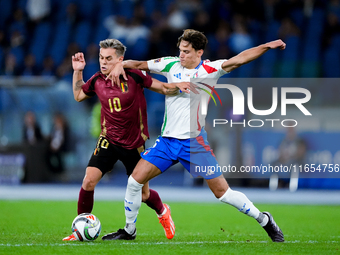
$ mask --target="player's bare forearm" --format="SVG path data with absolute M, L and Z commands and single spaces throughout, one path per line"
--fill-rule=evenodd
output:
M 282 50 L 285 49 L 286 44 L 281 40 L 276 40 L 245 50 L 240 53 L 222 64 L 222 68 L 226 71 L 229 72 L 237 68 L 254 60 L 258 58 L 271 49 L 275 49 L 278 48 Z
M 155 92 L 166 95 L 172 95 L 178 93 L 179 90 L 181 90 L 187 93 L 188 93 L 191 91 L 189 90 L 190 86 L 190 82 L 171 83 L 165 83 L 153 78 L 152 77 L 153 82 L 150 88 L 149 89 Z
M 166 95 L 169 95 L 177 93 L 178 90 L 180 90 L 186 93 L 190 93 L 190 82 L 181 82 L 177 83 L 164 83 L 163 86 L 165 90 Z
M 82 87 L 85 82 L 83 80 L 83 76 L 82 71 L 76 70 L 73 74 L 73 89 L 74 99 L 79 102 L 84 101 L 82 100 L 86 99 L 86 95 L 83 93 L 82 88 Z
M 166 87 L 164 83 L 163 87 L 164 87 L 163 93 L 166 95 L 171 95 L 176 94 L 179 90 L 180 89 L 176 87 L 172 88 Z
M 123 63 L 123 67 L 126 68 L 137 69 L 147 71 L 149 71 L 147 61 L 142 61 L 130 60 L 126 60 L 121 63 Z
M 174 94 L 179 89 L 175 86 L 169 87 L 170 88 L 165 87 L 165 84 L 167 83 L 164 83 L 156 79 L 152 78 L 153 83 L 149 89 L 155 92 L 166 95 Z

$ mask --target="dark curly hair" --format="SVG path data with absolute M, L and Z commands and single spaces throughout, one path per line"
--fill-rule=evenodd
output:
M 183 31 L 185 32 L 178 38 L 178 41 L 177 46 L 178 48 L 182 40 L 189 42 L 196 51 L 199 50 L 205 50 L 205 48 L 208 42 L 208 40 L 205 35 L 201 32 L 191 29 L 187 29 Z

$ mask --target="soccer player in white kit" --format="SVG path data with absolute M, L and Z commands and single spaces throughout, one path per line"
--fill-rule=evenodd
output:
M 193 121 L 189 111 L 193 109 L 198 111 L 200 106 L 199 101 L 191 92 L 183 93 L 179 91 L 176 95 L 166 96 L 164 120 L 160 137 L 158 137 L 153 147 L 146 150 L 142 153 L 142 157 L 129 178 L 125 198 L 125 204 L 126 226 L 116 232 L 106 235 L 101 239 L 106 240 L 126 239 L 127 234 L 136 237 L 136 222 L 138 211 L 141 205 L 141 191 L 144 184 L 173 165 L 179 162 L 194 176 L 202 176 L 215 196 L 222 202 L 234 206 L 241 212 L 256 219 L 265 230 L 273 242 L 284 242 L 284 236 L 281 230 L 277 225 L 269 212 L 260 212 L 246 196 L 242 193 L 231 189 L 220 171 L 199 173 L 192 171 L 197 166 L 214 166 L 218 164 L 207 140 L 207 135 L 204 129 L 205 119 L 199 116 Z M 193 78 L 217 78 L 259 57 L 270 49 L 285 49 L 285 43 L 281 40 L 272 41 L 244 51 L 229 60 L 210 61 L 201 59 L 206 45 L 208 41 L 204 34 L 196 30 L 188 29 L 178 38 L 179 57 L 167 57 L 146 61 L 124 61 L 122 65 L 115 68 L 110 75 L 114 79 L 118 79 L 120 74 L 124 74 L 122 67 L 139 69 L 149 71 L 163 75 L 171 82 L 189 81 Z M 190 127 L 191 123 L 195 123 L 195 128 Z

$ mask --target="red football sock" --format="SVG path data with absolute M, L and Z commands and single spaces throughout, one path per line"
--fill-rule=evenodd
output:
M 145 203 L 152 209 L 156 211 L 156 213 L 160 215 L 163 211 L 164 209 L 162 201 L 157 191 L 150 189 L 150 195 L 148 199 Z
M 94 191 L 87 191 L 85 190 L 81 187 L 79 194 L 78 205 L 78 215 L 82 213 L 91 213 L 93 208 L 94 200 Z

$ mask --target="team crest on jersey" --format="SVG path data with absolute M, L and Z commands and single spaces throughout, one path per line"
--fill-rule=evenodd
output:
M 193 78 L 197 78 L 198 76 L 198 70 L 193 76 Z
M 157 58 L 159 59 L 155 59 L 154 62 L 155 63 L 159 63 L 161 60 L 161 58 Z
M 124 93 L 128 92 L 128 85 L 126 81 L 120 83 L 121 91 Z

